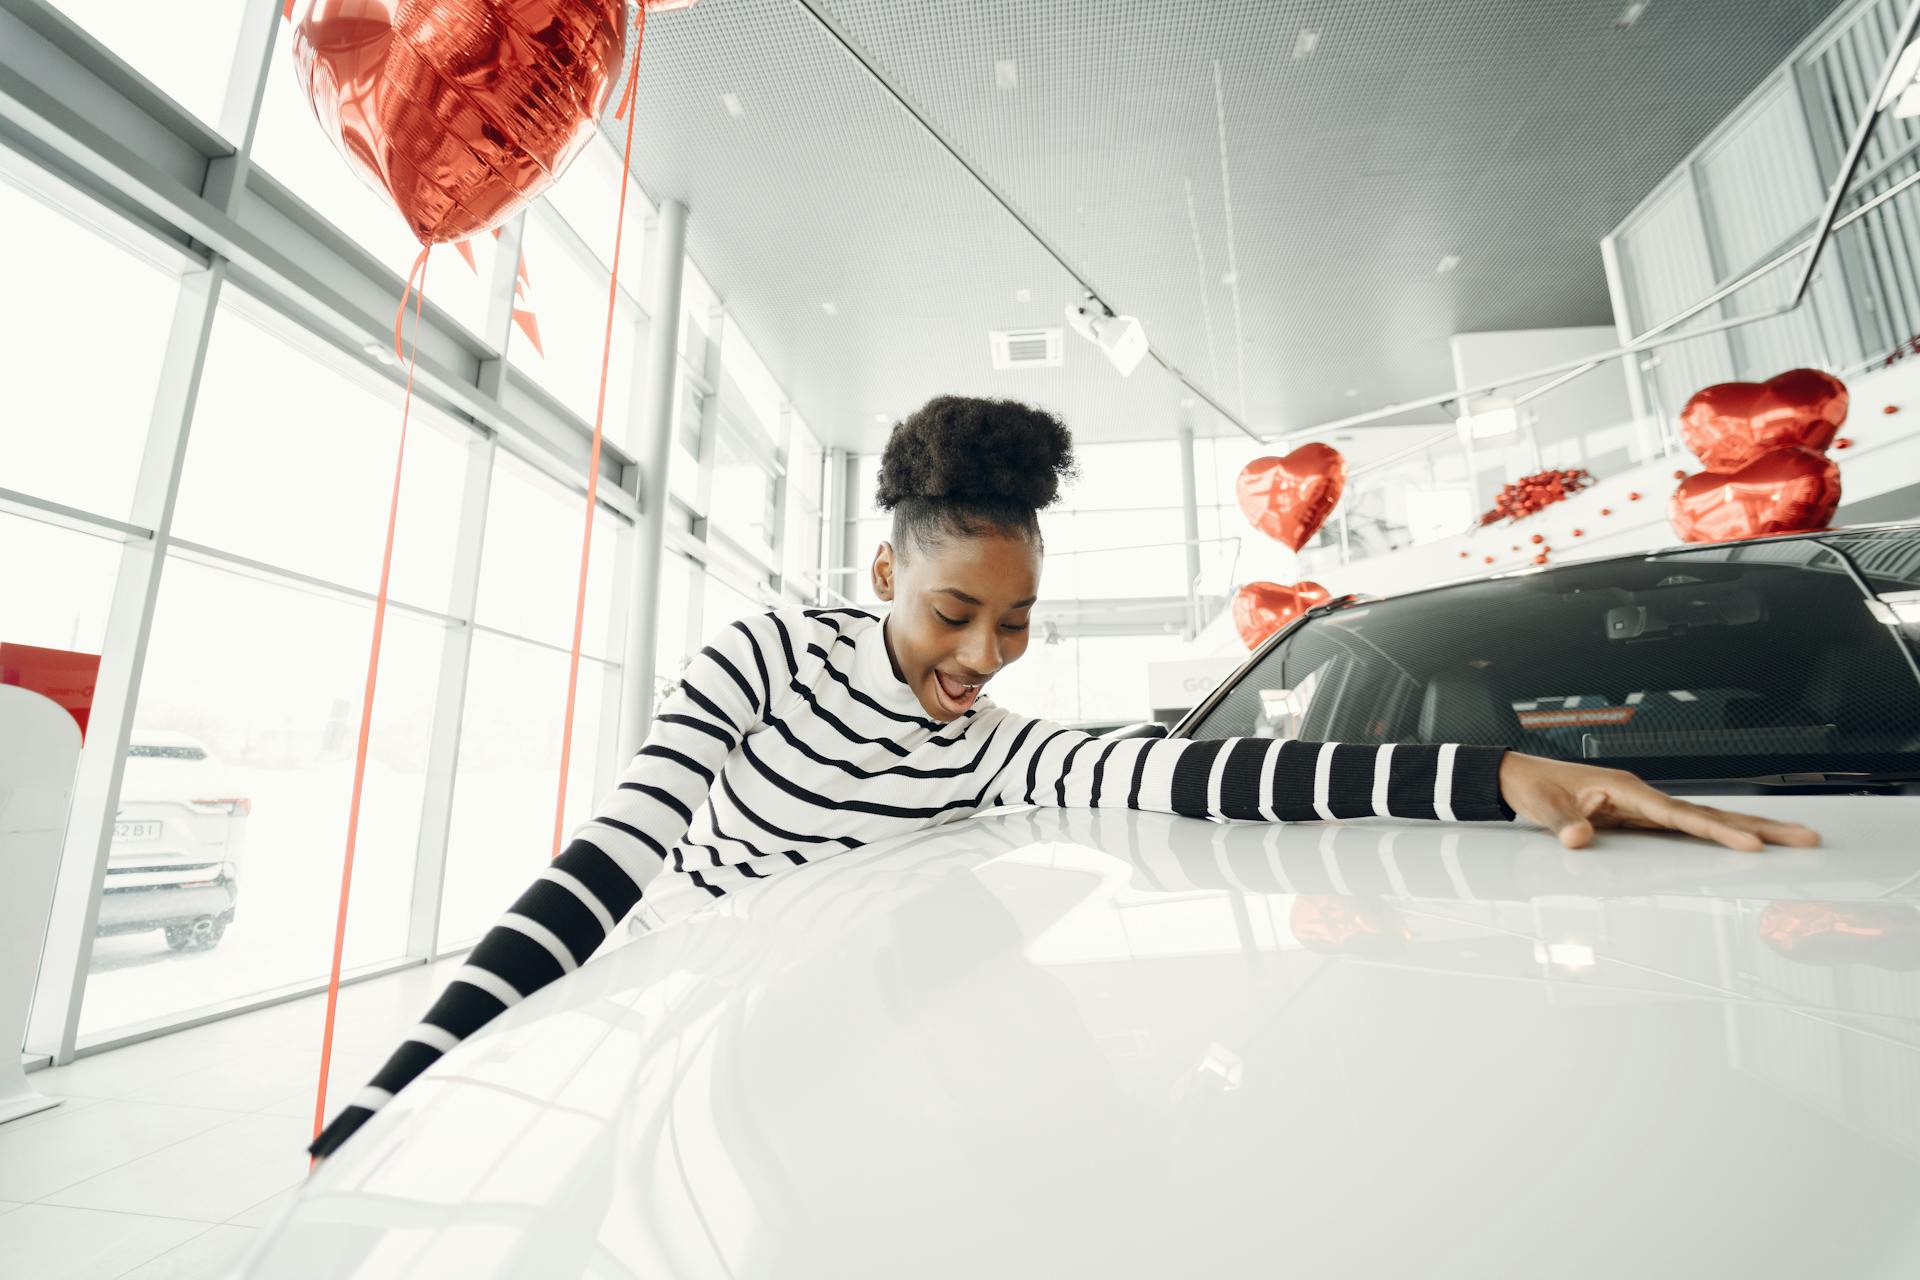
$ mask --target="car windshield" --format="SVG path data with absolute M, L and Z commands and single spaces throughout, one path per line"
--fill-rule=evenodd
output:
M 1256 736 L 1373 743 L 1402 742 L 1487 744 L 1632 770 L 1650 780 L 1733 778 L 1793 772 L 1889 772 L 1920 768 L 1920 529 L 1904 527 L 1689 549 L 1456 585 L 1318 616 L 1295 628 L 1240 676 L 1190 733 L 1197 738 Z

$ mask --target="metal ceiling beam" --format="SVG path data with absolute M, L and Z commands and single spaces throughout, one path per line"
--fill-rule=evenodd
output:
M 907 95 L 884 68 L 860 46 L 824 8 L 819 0 L 794 0 L 797 5 L 852 56 L 949 155 L 1008 213 L 1081 289 L 1110 310 L 1124 314 L 1083 273 L 1076 269 L 1046 235 L 1028 221 L 996 183 L 969 161 L 941 129 Z M 1270 440 L 1252 429 L 1245 421 L 1174 364 L 1154 345 L 1149 345 L 1149 354 L 1164 370 L 1228 422 L 1257 443 L 1266 444 Z

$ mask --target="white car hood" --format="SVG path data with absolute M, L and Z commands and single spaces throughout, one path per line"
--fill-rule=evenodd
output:
M 1113 812 L 1031 810 L 989 816 L 836 857 L 619 948 L 519 1006 L 422 1076 L 319 1171 L 244 1269 L 247 1276 L 719 1277 L 1416 1276 L 1916 1275 L 1920 1261 L 1920 798 L 1741 798 L 1729 804 L 1815 823 L 1828 837 L 1821 851 L 1737 855 L 1663 836 L 1610 833 L 1595 850 L 1569 854 L 1538 830 L 1377 822 L 1275 827 Z

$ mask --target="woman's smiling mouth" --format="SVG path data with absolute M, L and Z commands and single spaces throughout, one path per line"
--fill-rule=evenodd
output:
M 942 709 L 957 717 L 967 711 L 976 700 L 984 681 L 969 682 L 936 669 L 933 671 L 935 687 Z

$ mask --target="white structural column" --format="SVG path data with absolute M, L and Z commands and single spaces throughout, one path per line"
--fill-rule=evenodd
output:
M 673 450 L 672 434 L 687 211 L 684 205 L 670 198 L 662 202 L 653 247 L 654 262 L 645 306 L 649 315 L 640 462 L 640 513 L 632 562 L 618 756 L 623 763 L 637 753 L 650 725 L 654 684 L 656 625 L 668 492 L 668 470 Z
M 849 519 L 850 476 L 852 464 L 848 453 L 844 448 L 832 447 L 827 450 L 823 480 L 823 528 L 820 576 L 827 604 L 846 604 L 852 598 L 852 578 L 842 567 L 852 563 L 849 558 L 851 541 Z
M 1189 413 L 1183 410 L 1179 427 L 1179 438 L 1186 580 L 1185 589 L 1187 616 L 1186 639 L 1192 639 L 1203 624 L 1200 614 L 1198 583 L 1201 571 L 1195 452 L 1195 434 Z

